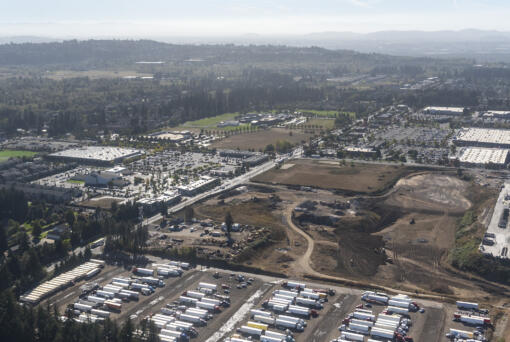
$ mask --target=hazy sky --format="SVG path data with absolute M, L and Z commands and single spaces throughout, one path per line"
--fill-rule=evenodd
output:
M 248 33 L 271 34 L 297 34 L 327 31 L 342 31 L 369 32 L 383 30 L 433 30 L 475 28 L 510 31 L 510 0 L 187 0 L 7 0 L 0 0 L 0 35 L 31 35 L 61 37 L 112 36 L 134 36 L 138 37 L 184 35 L 194 36 L 203 35 L 238 35 Z

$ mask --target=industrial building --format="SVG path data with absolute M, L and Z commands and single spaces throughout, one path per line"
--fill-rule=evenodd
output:
M 423 113 L 425 114 L 436 115 L 457 116 L 465 114 L 464 113 L 464 108 L 460 107 L 439 107 L 431 106 L 423 109 Z
M 461 166 L 468 167 L 481 167 L 500 168 L 504 168 L 508 164 L 509 160 L 509 149 L 492 149 L 486 148 L 469 147 L 461 149 L 458 159 Z
M 199 180 L 186 185 L 182 185 L 177 187 L 179 193 L 185 196 L 193 196 L 200 193 L 211 189 L 220 184 L 220 179 L 211 177 L 205 176 Z
M 145 214 L 152 214 L 156 212 L 164 206 L 169 206 L 174 205 L 180 202 L 181 198 L 180 194 L 174 193 L 176 194 L 168 194 L 162 195 L 156 198 L 143 198 L 138 200 L 137 203 L 143 207 Z
M 500 111 L 490 110 L 483 113 L 482 112 L 482 117 L 486 118 L 501 119 L 510 119 L 510 111 Z
M 473 146 L 482 147 L 505 148 L 510 148 L 510 130 L 495 129 L 479 128 L 462 128 L 453 139 L 454 143 L 459 146 Z
M 95 164 L 110 165 L 121 162 L 125 159 L 140 156 L 144 153 L 142 150 L 126 148 L 99 146 L 86 146 L 80 148 L 70 149 L 58 152 L 48 155 L 48 158 L 68 162 L 77 162 L 87 164 Z

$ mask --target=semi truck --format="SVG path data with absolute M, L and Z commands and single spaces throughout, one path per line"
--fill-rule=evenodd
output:
M 268 317 L 272 317 L 272 316 L 271 312 L 256 309 L 252 309 L 251 308 L 250 313 L 252 317 L 256 315 L 264 316 Z
M 275 321 L 275 325 L 277 328 L 294 330 L 295 331 L 300 332 L 304 331 L 304 330 L 303 326 L 295 322 L 294 322 L 280 318 L 277 318 Z
M 110 312 L 98 309 L 91 309 L 91 314 L 93 314 L 101 317 L 108 318 L 110 316 Z
M 150 269 L 142 268 L 136 268 L 135 266 L 134 271 L 136 273 L 142 275 L 149 276 L 153 276 L 154 274 L 154 270 Z
M 248 321 L 246 325 L 250 327 L 256 328 L 265 331 L 268 329 L 268 324 L 266 324 L 258 322 L 252 321 Z
M 395 335 L 395 332 L 390 330 L 373 327 L 370 332 L 370 336 L 375 337 L 379 337 L 389 339 L 393 339 Z
M 103 304 L 106 299 L 105 298 L 91 295 L 90 295 L 86 297 L 88 301 L 100 304 Z
M 448 335 L 447 333 L 447 337 L 454 337 L 466 339 L 470 339 L 474 337 L 474 335 L 472 332 L 455 329 L 450 328 L 449 333 Z
M 208 311 L 194 308 L 188 308 L 185 312 L 185 314 L 193 315 L 201 318 L 205 320 L 208 320 L 212 318 L 212 316 Z
M 104 303 L 105 306 L 113 310 L 119 311 L 121 310 L 122 304 L 114 301 L 112 300 L 106 300 Z
M 388 306 L 386 310 L 387 313 L 394 313 L 403 315 L 408 316 L 409 314 L 409 309 L 407 308 L 392 306 Z
M 201 299 L 206 296 L 205 295 L 204 293 L 196 291 L 186 291 L 182 294 L 185 296 L 193 298 Z
M 192 323 L 195 325 L 200 326 L 204 326 L 207 324 L 206 321 L 198 317 L 192 315 L 184 314 L 180 314 L 178 318 L 183 321 Z
M 375 293 L 367 293 L 362 296 L 362 300 L 363 300 L 370 303 L 381 304 L 385 305 L 387 304 L 389 299 L 387 296 L 379 295 Z
M 296 303 L 296 304 L 304 306 L 310 308 L 317 309 L 321 309 L 323 308 L 323 304 L 320 303 L 313 299 L 300 297 L 297 297 L 295 301 Z
M 276 332 L 268 330 L 266 330 L 264 334 L 264 336 L 276 338 L 280 338 L 282 341 L 287 342 L 294 342 L 295 340 L 292 336 L 292 335 L 280 333 L 281 332 Z
M 304 320 L 300 318 L 286 315 L 278 315 L 278 318 L 293 322 L 295 322 L 305 327 L 307 326 L 307 322 Z
M 477 310 L 479 309 L 479 304 L 477 303 L 467 302 L 461 301 L 457 301 L 456 304 L 459 309 Z
M 343 331 L 341 334 L 341 338 L 344 339 L 351 341 L 359 341 L 363 342 L 364 340 L 364 335 L 356 333 Z
M 350 323 L 348 327 L 350 328 L 348 329 L 358 332 L 362 332 L 360 333 L 366 334 L 369 332 L 370 328 L 369 326 L 360 324 Z
M 200 282 L 198 286 L 200 288 L 207 288 L 212 290 L 215 291 L 217 290 L 217 286 L 218 285 L 209 283 L 201 282 Z
M 249 326 L 244 325 L 239 328 L 236 330 L 240 333 L 246 335 L 254 336 L 258 337 L 262 336 L 262 334 L 263 330 L 258 328 L 249 327 Z
M 100 272 L 100 268 L 97 268 L 93 269 L 91 271 L 87 272 L 85 277 L 88 279 L 91 278 L 96 275 Z
M 158 275 L 166 277 L 176 277 L 181 275 L 183 273 L 181 272 L 180 272 L 176 269 L 170 269 L 166 268 L 158 267 L 156 271 Z
M 177 338 L 177 340 L 182 341 L 188 340 L 188 337 L 186 333 L 185 332 L 167 329 L 162 329 L 160 332 L 161 335 L 171 336 Z
M 459 313 L 454 313 L 454 320 L 462 322 L 469 325 L 481 326 L 486 325 L 490 325 L 491 321 L 489 317 L 463 315 Z
M 297 297 L 298 295 L 298 293 L 297 292 L 284 290 L 279 289 L 274 291 L 273 294 L 279 294 L 288 296 L 293 297 Z
M 157 286 L 162 287 L 165 285 L 163 281 L 157 278 L 151 277 L 143 277 L 139 280 L 148 284 Z
M 219 306 L 212 303 L 205 302 L 201 301 L 200 301 L 195 304 L 197 308 L 200 308 L 208 310 L 212 312 L 219 312 L 221 311 Z
M 179 298 L 179 303 L 189 305 L 194 305 L 200 301 L 196 298 L 193 298 L 181 295 Z
M 74 309 L 83 312 L 90 312 L 92 310 L 92 306 L 80 303 L 74 303 L 73 306 Z
M 352 314 L 353 317 L 358 319 L 363 320 L 375 321 L 375 316 L 372 314 L 356 311 Z
M 115 294 L 112 292 L 102 290 L 98 290 L 97 292 L 96 290 L 96 295 L 99 296 L 107 298 L 114 298 Z
M 283 282 L 282 285 L 283 286 L 288 288 L 301 290 L 306 288 L 306 284 L 297 282 L 295 281 L 285 281 L 287 282 Z
M 252 319 L 258 322 L 261 322 L 266 324 L 271 325 L 273 326 L 275 323 L 275 318 L 274 318 L 270 316 L 254 315 Z
M 289 305 L 287 312 L 291 314 L 300 316 L 308 318 L 313 317 L 317 317 L 318 315 L 317 311 L 312 309 L 307 308 L 302 306 L 293 305 Z

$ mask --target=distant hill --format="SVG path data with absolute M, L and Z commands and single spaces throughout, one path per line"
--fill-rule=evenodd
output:
M 8 44 L 0 45 L 0 66 L 53 66 L 77 68 L 100 68 L 117 67 L 125 65 L 133 66 L 136 62 L 158 62 L 187 65 L 191 63 L 229 65 L 272 65 L 276 68 L 280 65 L 309 65 L 316 69 L 323 65 L 336 65 L 353 66 L 357 68 L 373 68 L 378 66 L 385 67 L 395 63 L 421 65 L 426 62 L 432 63 L 422 59 L 386 56 L 379 54 L 367 54 L 346 50 L 332 50 L 316 47 L 291 47 L 275 45 L 251 45 L 247 46 L 228 44 L 206 45 L 182 45 L 165 43 L 148 40 L 92 40 L 82 41 L 73 40 L 61 42 Z

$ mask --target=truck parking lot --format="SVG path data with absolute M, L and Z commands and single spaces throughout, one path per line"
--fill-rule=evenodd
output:
M 407 313 L 405 308 L 401 313 L 398 328 L 405 332 L 401 339 L 395 335 L 394 341 L 414 341 L 418 342 L 447 341 L 446 334 L 456 330 L 471 336 L 475 330 L 477 320 L 491 320 L 485 310 L 474 311 L 470 308 L 461 308 L 454 305 L 410 298 L 402 295 L 389 295 L 349 288 L 304 282 L 295 282 L 270 276 L 235 273 L 223 270 L 209 269 L 199 266 L 195 268 L 180 267 L 178 262 L 153 257 L 153 262 L 142 268 L 124 268 L 106 264 L 100 273 L 79 281 L 40 303 L 57 305 L 61 314 L 70 309 L 77 321 L 101 320 L 107 317 L 123 323 L 128 317 L 137 324 L 145 319 L 154 322 L 162 334 L 175 334 L 184 332 L 198 342 L 230 341 L 245 341 L 249 337 L 266 341 L 318 342 L 323 341 L 372 341 L 370 330 L 359 325 L 371 325 L 371 330 L 391 329 L 387 320 L 397 316 L 397 312 L 390 312 L 395 300 L 415 303 Z M 164 276 L 166 266 L 171 270 L 182 269 L 182 274 Z M 162 340 L 172 340 L 173 336 L 162 336 Z M 134 291 L 133 297 L 128 299 L 130 291 Z M 102 291 L 112 291 L 112 296 Z M 362 315 L 368 315 L 364 323 Z M 129 285 L 123 287 L 122 281 Z

